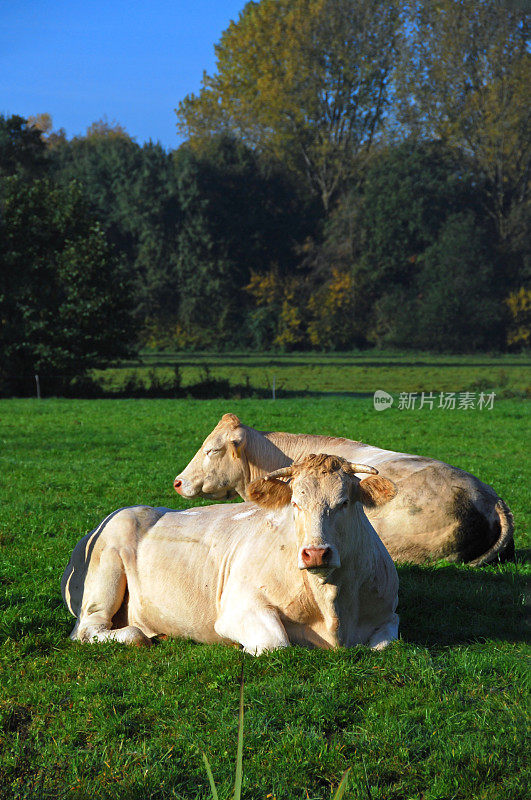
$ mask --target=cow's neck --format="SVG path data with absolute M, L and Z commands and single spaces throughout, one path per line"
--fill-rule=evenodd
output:
M 247 499 L 246 489 L 249 483 L 258 478 L 262 477 L 269 472 L 287 466 L 302 459 L 312 452 L 324 452 L 335 454 L 345 455 L 345 446 L 352 445 L 353 454 L 357 448 L 366 446 L 361 443 L 342 438 L 302 434 L 293 434 L 278 432 L 260 432 L 246 425 L 246 444 L 242 451 L 242 483 L 236 489 L 242 498 Z
M 323 621 L 325 627 L 330 637 L 331 643 L 335 643 L 334 640 L 337 635 L 338 627 L 338 615 L 336 606 L 339 588 L 337 581 L 338 575 L 333 573 L 330 582 L 324 582 L 322 578 L 305 570 L 302 571 L 304 588 L 309 605 L 313 605 L 317 610 Z
M 349 628 L 356 623 L 359 613 L 358 594 L 355 588 L 359 583 L 359 575 L 372 576 L 376 569 L 374 550 L 374 532 L 360 503 L 356 503 L 353 512 L 352 526 L 355 532 L 351 540 L 352 546 L 349 552 L 343 553 L 341 567 L 333 571 L 326 584 L 316 575 L 305 571 L 303 580 L 306 589 L 320 612 L 332 642 L 336 645 L 345 645 L 347 641 L 345 637 Z M 338 620 L 348 621 L 346 629 L 342 630 Z
M 362 443 L 343 438 L 304 434 L 294 434 L 279 432 L 270 432 L 263 435 L 273 447 L 275 451 L 282 453 L 283 457 L 289 459 L 288 463 L 295 462 L 305 457 L 311 453 L 325 452 L 331 454 L 344 455 L 350 445 L 354 453 L 361 447 L 367 447 Z
M 378 537 L 361 503 L 356 501 L 353 508 L 351 521 L 353 536 L 349 539 L 352 543 L 351 550 L 347 553 L 342 566 L 342 577 L 347 585 L 357 582 L 359 574 L 372 575 L 376 569 L 375 552 L 375 541 L 378 541 Z
M 294 459 L 287 455 L 269 438 L 271 434 L 264 434 L 252 428 L 246 428 L 246 444 L 242 451 L 243 484 L 239 493 L 245 500 L 247 485 L 254 480 L 272 471 L 291 464 Z

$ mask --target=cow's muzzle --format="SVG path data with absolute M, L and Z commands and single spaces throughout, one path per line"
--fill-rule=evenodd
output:
M 175 491 L 184 498 L 189 499 L 193 499 L 197 497 L 219 501 L 231 499 L 238 496 L 237 495 L 236 491 L 231 489 L 219 489 L 218 491 L 208 492 L 204 491 L 201 486 L 194 486 L 188 481 L 178 476 L 174 480 L 173 484 Z
M 183 497 L 187 499 L 191 499 L 196 497 L 201 494 L 200 489 L 195 487 L 187 480 L 178 475 L 175 479 L 173 483 L 174 488 L 177 493 Z
M 299 555 L 299 567 L 302 569 L 316 569 L 328 568 L 331 566 L 332 556 L 332 549 L 328 546 L 310 546 L 301 548 Z

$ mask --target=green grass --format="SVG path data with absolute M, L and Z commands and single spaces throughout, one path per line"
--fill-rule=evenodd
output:
M 107 390 L 119 389 L 134 375 L 149 384 L 153 370 L 161 382 L 172 380 L 174 365 L 179 365 L 182 382 L 185 387 L 204 379 L 205 368 L 209 368 L 211 377 L 230 381 L 231 385 L 250 386 L 259 393 L 270 393 L 274 379 L 278 397 L 289 397 L 296 393 L 334 392 L 344 394 L 360 394 L 381 389 L 391 392 L 438 391 L 495 391 L 500 396 L 531 395 L 531 362 L 528 354 L 507 354 L 495 356 L 483 354 L 453 356 L 419 352 L 404 353 L 394 352 L 367 351 L 360 353 L 292 353 L 288 354 L 238 353 L 187 353 L 173 354 L 144 352 L 139 362 L 126 363 L 121 368 L 95 372 L 98 379 Z
M 373 411 L 371 398 L 310 397 L 301 399 L 224 401 L 160 400 L 7 400 L 0 402 L 0 795 L 5 800 L 24 798 L 179 798 L 186 800 L 212 797 L 201 753 L 206 752 L 222 800 L 233 792 L 237 742 L 240 665 L 245 666 L 245 720 L 242 797 L 248 800 L 331 800 L 347 767 L 352 769 L 345 798 L 381 800 L 502 800 L 524 800 L 528 783 L 526 741 L 526 658 L 529 654 L 522 608 L 528 567 L 524 562 L 478 569 L 440 564 L 432 567 L 400 566 L 401 640 L 382 654 L 359 648 L 326 652 L 293 648 L 252 659 L 231 648 L 167 640 L 146 651 L 108 643 L 90 647 L 68 641 L 73 621 L 61 603 L 59 580 L 75 542 L 114 508 L 139 503 L 180 507 L 191 505 L 174 494 L 171 482 L 224 412 L 232 411 L 257 428 L 341 434 L 383 446 L 438 457 L 469 470 L 493 486 L 515 512 L 518 551 L 529 547 L 528 411 L 525 400 L 497 398 L 493 411 Z

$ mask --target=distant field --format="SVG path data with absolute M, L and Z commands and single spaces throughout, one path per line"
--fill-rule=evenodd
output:
M 275 381 L 277 396 L 286 397 L 301 393 L 330 392 L 349 394 L 358 394 L 383 389 L 389 392 L 438 391 L 495 391 L 500 396 L 531 396 L 531 357 L 525 354 L 512 354 L 492 356 L 486 354 L 453 356 L 424 353 L 408 353 L 368 351 L 354 354 L 316 353 L 293 353 L 289 354 L 245 353 L 210 354 L 206 353 L 143 353 L 139 361 L 124 364 L 122 368 L 96 372 L 99 379 L 106 388 L 119 388 L 134 374 L 148 383 L 154 370 L 159 380 L 171 379 L 174 365 L 179 365 L 183 386 L 189 385 L 204 378 L 207 367 L 212 378 L 225 379 L 232 385 L 248 386 L 262 393 L 270 393 Z
M 328 800 L 347 766 L 353 769 L 347 800 L 481 800 L 524 800 L 529 774 L 525 744 L 529 721 L 526 711 L 526 634 L 523 604 L 529 569 L 522 557 L 529 544 L 529 417 L 525 400 L 497 398 L 492 411 L 391 410 L 375 413 L 371 399 L 334 396 L 273 400 L 6 400 L 0 402 L 0 793 L 2 800 L 93 797 L 126 800 L 210 798 L 200 752 L 206 750 L 225 799 L 230 795 L 235 757 L 240 654 L 235 649 L 168 640 L 149 650 L 126 649 L 118 645 L 75 645 L 67 639 L 74 622 L 61 603 L 59 580 L 75 542 L 114 508 L 139 503 L 183 507 L 191 504 L 174 494 L 171 482 L 224 412 L 232 411 L 257 428 L 342 434 L 383 446 L 438 457 L 471 471 L 493 486 L 515 512 L 519 563 L 476 570 L 462 566 L 399 567 L 401 640 L 382 654 L 361 648 L 325 652 L 297 648 L 245 659 L 244 799 L 252 800 Z M 462 389 L 451 380 L 442 385 L 445 372 L 439 361 L 432 388 L 418 374 L 420 388 Z M 365 389 L 414 390 L 405 372 L 403 384 L 365 383 Z M 506 364 L 492 369 L 518 373 Z

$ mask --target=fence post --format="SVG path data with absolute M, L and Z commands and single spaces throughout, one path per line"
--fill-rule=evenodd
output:
M 274 374 L 273 378 L 272 393 L 272 399 L 275 400 L 276 398 L 276 377 Z
M 37 399 L 40 400 L 41 398 L 40 383 L 38 374 L 35 374 L 35 378 L 37 395 Z

